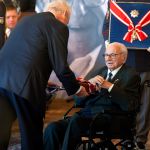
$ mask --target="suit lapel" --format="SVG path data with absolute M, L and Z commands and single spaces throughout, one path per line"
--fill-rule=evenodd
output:
M 112 83 L 114 83 L 118 78 L 119 80 L 122 75 L 123 73 L 124 75 L 123 71 L 124 73 L 124 68 L 127 66 L 124 64 L 117 73 L 112 79 Z
M 107 76 L 107 72 L 108 70 L 109 69 L 105 68 L 100 75 L 101 75 L 105 80 Z
M 124 75 L 124 72 L 126 65 L 124 64 L 117 73 L 112 79 L 112 83 L 116 81 L 114 80 L 120 79 L 120 75 L 121 77 L 123 73 Z M 106 67 L 104 67 L 102 71 L 101 71 L 99 75 L 103 77 L 105 80 L 107 76 L 108 68 Z

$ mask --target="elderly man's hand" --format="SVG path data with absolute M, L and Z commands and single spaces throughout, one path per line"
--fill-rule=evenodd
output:
M 94 85 L 95 85 L 96 89 L 96 91 L 100 91 L 102 87 L 101 88 L 102 83 L 103 85 L 104 79 L 102 76 L 98 75 L 94 77 L 89 80 L 90 83 Z
M 98 75 L 93 78 L 89 80 L 92 84 L 96 85 L 96 89 L 99 90 L 102 88 L 109 89 L 110 86 L 112 86 L 112 83 L 107 81 L 108 80 L 105 80 L 102 76 Z
M 105 80 L 102 76 L 98 75 L 96 76 L 95 77 L 90 79 L 89 82 L 95 85 L 100 87 L 103 83 Z
M 113 84 L 110 82 L 106 80 L 104 80 L 103 85 L 102 83 L 101 88 L 109 89 Z

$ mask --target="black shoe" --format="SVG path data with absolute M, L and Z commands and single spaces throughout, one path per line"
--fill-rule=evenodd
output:
M 137 150 L 147 150 L 145 148 L 145 144 L 144 146 L 143 142 L 137 142 L 135 143 Z

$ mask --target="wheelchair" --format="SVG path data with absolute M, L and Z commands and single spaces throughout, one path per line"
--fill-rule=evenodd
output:
M 123 150 L 138 150 L 135 145 L 134 139 L 136 132 L 136 120 L 137 110 L 133 112 L 126 112 L 117 110 L 104 110 L 104 111 L 96 115 L 92 122 L 91 121 L 90 127 L 86 134 L 82 135 L 81 139 L 82 137 L 81 143 L 78 143 L 76 150 Z M 111 116 L 111 120 L 112 124 L 107 127 L 103 130 L 99 130 L 98 127 L 98 122 L 100 115 L 109 116 L 107 117 Z M 63 119 L 70 117 L 69 114 L 74 108 L 82 108 L 82 104 L 81 106 L 80 103 L 76 102 L 71 108 L 67 110 L 63 117 Z M 58 87 L 52 86 L 54 87 L 47 87 L 47 89 L 46 89 L 49 96 L 60 90 L 66 90 L 62 87 Z M 115 139 L 115 143 L 114 141 Z
M 83 134 L 81 138 L 81 143 L 78 143 L 76 150 L 120 150 L 138 150 L 136 147 L 134 139 L 136 134 L 136 116 L 137 112 L 129 112 L 108 110 L 104 110 L 104 111 L 96 115 L 92 122 L 91 121 L 90 127 L 86 134 Z M 100 130 L 98 129 L 98 125 L 99 117 L 100 115 L 109 116 L 107 117 L 111 116 L 111 120 L 112 124 L 107 126 L 104 130 Z M 64 114 L 64 119 L 71 116 L 68 115 L 73 108 L 80 107 L 75 104 Z
M 102 112 L 98 113 L 93 120 L 90 125 L 90 127 L 86 134 L 83 134 L 81 137 L 81 143 L 78 144 L 76 148 L 76 150 L 123 150 L 138 150 L 135 144 L 136 126 L 136 117 L 139 110 L 139 108 L 136 109 L 136 110 L 129 112 L 118 110 L 109 110 L 107 109 Z M 99 118 L 102 114 L 102 116 L 110 117 L 111 115 L 111 120 L 108 122 L 111 122 L 111 125 L 108 125 L 105 129 L 101 130 L 99 130 L 98 126 L 99 122 Z M 83 104 L 75 100 L 75 104 L 69 109 L 68 109 L 64 115 L 64 119 L 66 119 L 68 117 L 70 117 L 69 114 L 74 108 L 83 108 Z

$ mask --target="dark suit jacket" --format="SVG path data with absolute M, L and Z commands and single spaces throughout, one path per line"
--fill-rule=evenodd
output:
M 92 114 L 94 114 L 102 111 L 105 109 L 121 110 L 126 111 L 136 110 L 139 104 L 140 94 L 139 90 L 140 88 L 140 77 L 138 73 L 132 68 L 125 65 L 122 66 L 122 67 L 114 77 L 113 76 L 112 82 L 116 82 L 110 93 L 109 94 L 108 90 L 102 89 L 100 93 L 95 96 L 96 95 L 92 95 L 85 99 L 85 109 L 88 108 L 89 108 L 92 110 Z M 105 67 L 100 70 L 99 74 L 105 78 L 106 78 L 107 74 L 107 67 Z M 82 110 L 83 112 L 84 110 L 84 109 Z
M 21 20 L 13 31 L 0 52 L 0 87 L 13 92 L 22 97 L 28 100 L 34 104 L 40 104 L 45 94 L 45 88 L 50 75 L 51 71 L 54 70 L 59 79 L 63 84 L 68 94 L 71 95 L 75 93 L 79 89 L 79 85 L 75 79 L 73 72 L 69 69 L 67 61 L 67 48 L 68 36 L 69 32 L 67 26 L 55 19 L 54 15 L 48 12 L 37 14 L 26 17 Z

